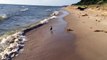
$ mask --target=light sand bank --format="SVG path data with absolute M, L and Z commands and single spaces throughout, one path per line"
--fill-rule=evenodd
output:
M 107 32 L 106 34 L 107 28 L 107 12 L 105 11 L 100 10 L 100 11 L 98 10 L 89 8 L 84 11 L 81 11 L 75 8 L 78 8 L 75 6 L 70 6 L 65 9 L 69 12 L 71 13 L 67 16 L 65 18 L 68 23 L 68 27 L 66 28 L 74 30 L 70 32 L 72 33 L 76 36 L 76 40 L 74 45 L 76 46 L 75 51 L 77 54 L 78 55 L 83 59 L 81 60 L 107 60 Z M 98 30 L 97 32 L 93 32 L 96 30 Z M 87 14 L 87 16 L 83 16 L 86 14 Z

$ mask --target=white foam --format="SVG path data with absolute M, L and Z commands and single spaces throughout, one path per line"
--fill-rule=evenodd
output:
M 11 53 L 14 53 L 13 55 L 11 55 L 11 58 L 13 58 L 14 56 L 16 56 L 15 51 L 17 53 L 17 52 L 20 52 L 20 50 L 22 50 L 22 49 L 20 49 L 20 47 L 24 47 L 24 44 L 26 40 L 25 36 L 22 35 L 22 32 L 16 32 L 15 34 L 11 35 L 6 38 L 3 39 L 0 43 L 5 44 L 7 43 L 7 41 L 10 41 L 10 39 L 13 39 L 14 41 L 14 42 L 9 44 L 8 47 L 6 47 L 5 50 L 0 53 L 1 59 L 8 59 L 6 56 L 6 55 L 10 55 Z M 15 38 L 14 40 L 13 38 Z M 18 36 L 16 37 L 16 36 Z M 9 42 L 8 42 L 9 43 Z M 20 42 L 20 43 L 19 42 Z M 12 50 L 11 50 L 12 49 Z
M 45 19 L 39 22 L 42 24 L 48 23 L 48 19 Z
M 59 11 L 55 11 L 50 15 L 53 16 L 58 16 L 59 15 Z
M 19 10 L 23 12 L 29 10 L 29 8 L 25 8 L 23 9 Z
M 1 20 L 8 18 L 7 14 L 0 14 L 0 19 L 3 19 Z
M 56 19 L 58 14 L 60 13 L 57 11 L 53 12 L 55 13 L 51 13 L 53 14 L 49 17 L 41 21 L 40 20 L 40 24 L 44 24 L 49 22 L 49 20 Z

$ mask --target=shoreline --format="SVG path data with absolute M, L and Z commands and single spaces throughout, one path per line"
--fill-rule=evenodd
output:
M 106 54 L 107 48 L 107 39 L 107 32 L 106 34 L 107 26 L 106 22 L 107 17 L 106 16 L 106 12 L 104 12 L 89 8 L 83 11 L 78 10 L 77 7 L 78 6 L 69 6 L 64 9 L 65 13 L 63 11 L 63 14 L 59 14 L 59 16 L 57 18 L 53 19 L 48 22 L 47 20 L 42 21 L 43 25 L 40 24 L 41 27 L 36 26 L 38 27 L 36 29 L 34 25 L 29 31 L 29 28 L 26 34 L 23 34 L 27 37 L 28 41 L 25 44 L 24 51 L 20 53 L 21 54 L 13 59 L 16 60 L 106 60 L 107 58 L 107 52 Z M 51 25 L 53 28 L 52 32 L 49 30 L 50 28 Z M 69 13 L 69 14 L 67 13 L 68 11 Z
M 78 10 L 77 7 L 73 6 L 68 6 L 70 7 L 65 8 L 66 12 L 69 12 L 69 15 L 64 14 L 64 13 L 59 15 L 57 18 L 53 19 L 48 22 L 49 21 L 45 20 L 41 23 L 46 23 L 42 25 L 40 24 L 41 27 L 35 28 L 35 26 L 33 26 L 29 31 L 29 28 L 26 34 L 24 34 L 27 38 L 28 41 L 25 44 L 24 51 L 19 54 L 19 56 L 15 57 L 14 60 L 106 60 L 107 58 L 107 52 L 106 54 L 107 48 L 107 39 L 106 41 L 107 37 L 106 29 L 107 31 L 106 17 L 106 13 L 101 11 L 97 11 L 93 9 L 90 9 L 90 8 L 83 11 Z M 53 33 L 51 33 L 50 29 L 49 31 L 51 25 L 53 28 Z
M 27 43 L 26 41 L 26 44 L 24 52 L 17 57 L 15 57 L 15 60 L 35 60 L 33 59 L 40 60 L 63 60 L 68 59 L 68 55 L 70 59 L 71 58 L 70 55 L 72 55 L 71 52 L 68 51 L 72 51 L 73 53 L 73 49 L 74 50 L 72 46 L 75 39 L 74 35 L 73 34 L 69 34 L 65 29 L 66 29 L 66 23 L 63 19 L 62 17 L 66 16 L 64 14 L 60 14 L 62 15 L 57 17 L 59 18 L 50 21 L 49 23 L 40 27 L 36 29 L 32 30 L 26 34 L 28 41 Z M 49 29 L 51 25 L 53 28 L 53 33 L 50 32 Z M 73 55 L 72 58 L 74 58 Z
M 39 27 L 46 24 L 51 20 L 57 18 L 57 15 L 60 13 L 57 11 L 53 11 L 52 15 L 51 13 L 50 15 L 51 16 L 49 16 L 44 19 L 38 21 L 34 23 L 20 29 L 15 30 L 17 29 L 11 31 L 7 31 L 6 33 L 0 35 L 0 39 L 2 39 L 10 35 L 14 34 L 18 32 L 23 32 L 23 36 L 24 35 L 29 31 Z
M 48 23 L 49 21 L 57 18 L 57 16 L 59 13 L 60 12 L 56 11 L 54 12 L 53 12 L 51 16 L 46 18 L 46 19 L 41 20 L 35 23 L 36 24 L 31 24 L 28 28 L 22 29 L 18 31 L 16 31 L 8 32 L 8 33 L 3 35 L 3 36 L 0 37 L 0 41 L 1 39 L 0 43 L 2 46 L 1 45 L 1 50 L 0 53 L 1 51 L 0 55 L 1 59 L 10 59 L 14 58 L 14 57 L 19 55 L 20 52 L 22 52 L 24 45 L 26 41 L 25 36 L 27 35 L 25 34 L 34 29 L 36 29 Z

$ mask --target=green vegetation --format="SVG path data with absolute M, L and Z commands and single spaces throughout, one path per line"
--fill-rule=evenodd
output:
M 82 0 L 76 4 L 79 5 L 93 5 L 96 4 L 94 5 L 98 4 L 98 5 L 107 3 L 107 0 Z
M 81 0 L 81 1 L 73 5 L 76 5 L 82 8 L 86 7 L 89 8 L 97 8 L 99 10 L 107 10 L 107 0 Z

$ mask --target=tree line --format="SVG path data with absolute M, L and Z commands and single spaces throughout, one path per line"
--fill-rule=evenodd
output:
M 107 3 L 107 0 L 82 0 L 76 4 L 83 5 L 89 5 L 96 4 L 100 4 Z

